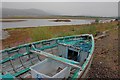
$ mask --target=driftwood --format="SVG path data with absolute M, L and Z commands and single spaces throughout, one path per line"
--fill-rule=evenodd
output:
M 2 40 L 8 38 L 10 36 L 8 32 L 3 30 L 1 30 L 0 35 L 0 40 Z
M 109 35 L 106 33 L 110 31 L 108 30 L 104 31 L 103 31 L 101 35 L 96 36 L 94 39 L 97 40 L 101 39 Z

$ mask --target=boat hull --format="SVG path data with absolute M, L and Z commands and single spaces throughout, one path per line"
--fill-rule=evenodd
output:
M 51 58 L 51 59 L 59 62 L 65 64 L 65 65 L 70 67 L 70 69 L 75 68 L 76 70 L 72 76 L 69 77 L 72 79 L 74 79 L 85 78 L 90 68 L 91 63 L 93 58 L 94 44 L 94 40 L 92 35 L 90 34 L 83 34 L 85 35 L 81 35 L 69 36 L 57 38 L 46 40 L 30 43 L 26 44 L 11 48 L 3 50 L 2 51 L 1 53 L 4 54 L 3 60 L 0 60 L 0 63 L 5 65 L 4 66 L 3 69 L 6 69 L 3 72 L 4 75 L 11 68 L 12 69 L 14 69 L 10 72 L 12 73 L 11 76 L 16 77 L 20 77 L 25 78 L 23 74 L 25 74 L 25 76 L 28 77 L 27 75 L 30 73 L 30 67 L 33 66 L 39 62 L 47 58 Z M 9 69 L 8 69 L 6 65 L 8 65 L 8 61 L 10 64 L 10 66 Z M 17 71 L 16 69 L 22 69 Z M 6 55 L 8 56 L 6 59 Z M 17 60 L 18 62 L 18 63 L 16 62 Z M 45 57 L 40 57 L 43 56 Z
M 91 65 L 91 64 L 93 60 L 93 55 L 92 55 L 90 60 L 87 65 L 85 69 L 81 74 L 79 77 L 80 78 L 85 78 L 89 76 L 89 73 L 88 75 Z

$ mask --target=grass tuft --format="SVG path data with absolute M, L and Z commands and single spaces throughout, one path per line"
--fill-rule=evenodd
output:
M 49 28 L 47 27 L 41 27 L 37 28 L 31 30 L 32 35 L 31 33 L 32 41 L 36 41 L 40 40 L 47 39 L 51 38 L 52 36 L 51 32 L 49 32 Z

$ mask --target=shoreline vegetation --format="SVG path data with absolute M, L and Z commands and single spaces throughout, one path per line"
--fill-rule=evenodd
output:
M 90 24 L 76 25 L 71 25 L 55 26 L 43 26 L 24 28 L 13 28 L 3 29 L 3 30 L 8 32 L 10 36 L 11 37 L 9 37 L 6 39 L 2 40 L 3 46 L 2 45 L 3 50 L 5 48 L 16 46 L 27 43 L 32 42 L 38 41 L 41 40 L 53 38 L 60 37 L 68 36 L 72 35 L 87 34 L 93 34 L 95 36 L 99 34 L 103 31 L 110 29 L 112 29 L 117 26 L 118 22 L 116 21 L 108 23 L 94 23 Z
M 2 17 L 2 19 L 98 19 L 96 18 L 103 19 L 115 19 L 117 17 L 103 17 L 89 16 L 68 16 L 64 15 L 62 16 L 58 15 L 54 16 L 56 15 L 52 16 L 33 16 L 35 17 L 27 16 L 16 16 L 6 17 Z

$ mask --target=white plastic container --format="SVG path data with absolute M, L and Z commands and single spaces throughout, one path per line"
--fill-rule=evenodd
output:
M 32 75 L 32 78 L 37 78 L 41 79 L 46 78 L 68 78 L 68 77 L 70 74 L 70 67 L 69 67 L 64 64 L 54 60 L 50 59 L 45 59 L 44 61 L 37 63 L 39 64 L 35 64 L 35 65 L 30 67 Z

